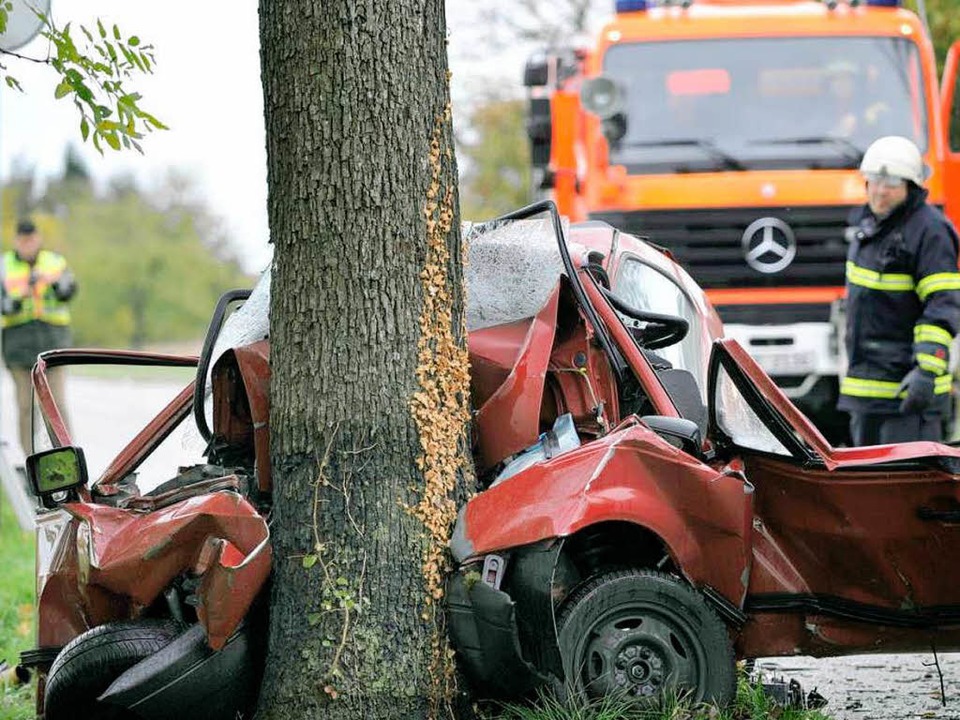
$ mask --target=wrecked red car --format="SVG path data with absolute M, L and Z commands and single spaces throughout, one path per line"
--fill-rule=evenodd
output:
M 727 700 L 734 689 L 734 657 L 927 649 L 934 633 L 940 650 L 959 646 L 960 590 L 949 574 L 954 546 L 960 544 L 959 451 L 934 443 L 846 450 L 832 448 L 735 342 L 723 339 L 719 320 L 696 285 L 663 251 L 601 223 L 564 227 L 551 204 L 545 203 L 470 230 L 468 317 L 476 464 L 483 488 L 461 511 L 450 547 L 457 566 L 448 591 L 451 636 L 477 695 L 517 697 L 540 685 L 564 682 L 588 695 L 627 691 L 643 696 L 685 687 L 698 699 Z M 33 375 L 40 416 L 28 472 L 44 511 L 38 518 L 38 643 L 21 661 L 39 671 L 38 710 L 49 720 L 64 718 L 235 718 L 253 707 L 263 658 L 265 594 L 270 567 L 269 354 L 267 331 L 269 275 L 250 293 L 237 291 L 221 298 L 199 358 L 107 351 L 55 351 L 41 356 Z M 88 483 L 88 464 L 49 392 L 47 369 L 92 364 L 196 366 L 195 378 Z M 185 424 L 199 435 L 203 449 L 199 461 L 166 465 L 162 483 L 147 489 L 143 470 Z
M 590 696 L 621 692 L 643 697 L 686 690 L 694 701 L 728 702 L 735 692 L 735 658 L 804 654 L 818 656 L 960 648 L 960 589 L 952 562 L 960 547 L 960 450 L 934 442 L 844 449 L 833 448 L 733 339 L 706 340 L 713 317 L 700 292 L 666 256 L 606 225 L 592 224 L 565 229 L 548 203 L 471 229 L 468 272 L 482 275 L 485 258 L 503 275 L 491 290 L 482 281 L 471 283 L 468 319 L 478 474 L 486 487 L 461 509 L 450 546 L 457 566 L 448 589 L 451 640 L 477 695 L 514 698 L 544 684 Z
M 251 712 L 259 683 L 266 630 L 263 590 L 271 569 L 271 547 L 267 523 L 271 486 L 268 452 L 267 399 L 269 378 L 266 324 L 269 285 L 264 281 L 253 291 L 228 292 L 219 302 L 200 359 L 194 358 L 116 351 L 60 350 L 43 354 L 32 371 L 38 415 L 34 418 L 34 454 L 27 458 L 27 474 L 43 509 L 37 516 L 37 649 L 22 653 L 21 665 L 38 670 L 37 713 L 48 720 L 135 717 L 153 720 L 180 717 L 234 720 Z M 174 397 L 88 485 L 86 458 L 74 441 L 47 383 L 47 371 L 57 367 L 105 366 L 196 367 L 196 380 Z M 201 461 L 187 467 L 168 467 L 165 481 L 142 494 L 137 475 L 172 434 L 185 426 L 201 436 Z M 119 435 L 126 428 L 109 429 Z

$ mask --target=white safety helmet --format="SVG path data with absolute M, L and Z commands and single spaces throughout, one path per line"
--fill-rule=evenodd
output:
M 920 151 L 912 141 L 904 137 L 898 136 L 886 136 L 876 140 L 868 147 L 863 157 L 860 167 L 860 172 L 865 175 L 874 175 L 901 178 L 922 186 L 926 176 L 925 168 Z

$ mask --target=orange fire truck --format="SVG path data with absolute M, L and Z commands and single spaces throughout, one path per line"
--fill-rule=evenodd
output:
M 798 405 L 835 441 L 846 435 L 846 421 L 835 410 L 843 344 L 834 321 L 843 294 L 848 212 L 865 201 L 864 184 L 857 170 L 864 150 L 877 137 L 894 134 L 909 137 L 920 147 L 930 169 L 929 200 L 960 220 L 960 113 L 952 107 L 957 81 L 957 45 L 949 53 L 942 85 L 937 82 L 934 52 L 924 22 L 891 0 L 841 3 L 806 0 L 683 0 L 681 4 L 654 5 L 645 0 L 615 0 L 616 16 L 601 30 L 594 47 L 534 55 L 525 68 L 524 84 L 531 90 L 527 126 L 539 188 L 551 191 L 562 212 L 575 220 L 605 220 L 620 229 L 647 236 L 670 251 L 705 289 L 725 322 L 726 334 L 737 338 Z

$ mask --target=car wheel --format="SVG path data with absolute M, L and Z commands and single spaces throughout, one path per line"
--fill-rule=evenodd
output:
M 735 657 L 726 627 L 698 592 L 666 574 L 652 571 L 624 570 L 601 575 L 589 581 L 565 602 L 558 619 L 558 637 L 568 691 L 590 698 L 616 694 L 653 699 L 664 693 L 681 694 L 694 703 L 710 702 L 723 706 L 734 700 L 736 685 Z
M 183 631 L 183 625 L 173 620 L 141 620 L 111 623 L 98 626 L 74 638 L 56 657 L 47 678 L 44 698 L 45 720 L 84 718 L 88 720 L 126 720 L 136 716 L 122 708 L 99 703 L 97 699 L 117 677 L 134 665 L 163 648 Z

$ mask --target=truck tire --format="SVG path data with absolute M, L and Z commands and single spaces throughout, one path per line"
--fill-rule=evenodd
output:
M 147 619 L 110 623 L 98 626 L 74 638 L 56 657 L 47 678 L 45 693 L 45 720 L 64 720 L 78 718 L 89 720 L 126 720 L 137 717 L 125 709 L 99 703 L 97 699 L 117 677 L 134 665 L 163 648 L 183 631 L 183 625 L 171 619 Z
M 575 591 L 564 604 L 558 619 L 558 638 L 568 693 L 591 697 L 627 694 L 638 698 L 655 700 L 664 693 L 683 694 L 694 704 L 705 702 L 725 706 L 734 700 L 736 688 L 736 669 L 731 640 L 724 624 L 696 590 L 664 573 L 642 570 L 622 570 L 597 576 Z

